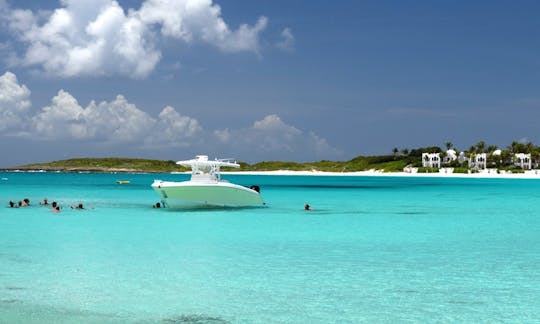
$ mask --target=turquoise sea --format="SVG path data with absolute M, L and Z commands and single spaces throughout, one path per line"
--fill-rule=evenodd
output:
M 404 323 L 483 323 L 532 323 L 540 320 L 540 180 L 400 177 L 348 177 L 222 175 L 225 179 L 245 185 L 258 184 L 268 207 L 255 209 L 214 209 L 179 211 L 151 208 L 158 198 L 150 187 L 153 179 L 174 180 L 186 179 L 187 175 L 153 174 L 121 174 L 0 173 L 0 323 Z M 62 205 L 63 209 L 58 215 L 38 203 L 45 197 Z M 17 201 L 28 197 L 32 206 L 16 209 L 7 207 L 9 200 Z M 94 209 L 73 210 L 68 207 L 79 203 Z M 116 185 L 118 179 L 131 180 L 130 185 Z M 303 211 L 305 202 L 313 207 L 312 211 Z

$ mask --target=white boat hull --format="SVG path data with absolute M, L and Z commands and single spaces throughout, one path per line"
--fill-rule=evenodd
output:
M 159 196 L 166 207 L 173 208 L 191 208 L 205 206 L 232 207 L 250 207 L 265 206 L 259 192 L 252 189 L 238 185 L 222 181 L 211 183 L 193 181 L 173 182 L 155 180 L 152 187 Z

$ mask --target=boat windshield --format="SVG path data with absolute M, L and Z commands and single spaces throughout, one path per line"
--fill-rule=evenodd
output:
M 179 161 L 176 163 L 186 167 L 190 167 L 192 170 L 192 174 L 191 179 L 195 181 L 200 180 L 204 181 L 205 180 L 220 181 L 220 167 L 224 166 L 229 167 L 233 167 L 237 168 L 240 166 L 237 163 L 224 160 L 208 160 L 208 156 L 200 155 L 195 159 L 183 161 Z

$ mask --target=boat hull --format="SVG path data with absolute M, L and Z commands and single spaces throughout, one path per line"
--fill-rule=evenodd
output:
M 260 195 L 257 191 L 238 185 L 226 182 L 206 183 L 198 183 L 193 181 L 177 182 L 170 182 L 157 180 L 151 185 L 154 190 L 160 197 L 165 206 L 171 208 L 192 208 L 208 206 L 221 207 L 258 207 L 265 205 Z

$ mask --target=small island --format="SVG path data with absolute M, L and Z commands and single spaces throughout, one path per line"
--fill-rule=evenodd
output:
M 450 142 L 445 143 L 444 149 L 438 146 L 424 147 L 413 149 L 392 149 L 391 154 L 375 156 L 359 156 L 347 161 L 336 161 L 324 160 L 312 162 L 265 161 L 252 164 L 240 162 L 240 172 L 300 171 L 305 172 L 320 172 L 347 173 L 369 171 L 374 171 L 380 173 L 459 173 L 463 174 L 484 172 L 497 173 L 523 173 L 527 170 L 538 168 L 540 164 L 540 148 L 530 142 L 526 143 L 514 142 L 504 150 L 492 145 L 488 146 L 481 141 L 464 151 L 460 151 Z M 37 171 L 70 172 L 123 173 L 155 173 L 188 172 L 187 168 L 177 165 L 175 161 L 131 158 L 77 158 L 43 163 L 37 163 L 6 168 L 2 168 L 3 171 Z M 232 171 L 224 167 L 223 171 Z

